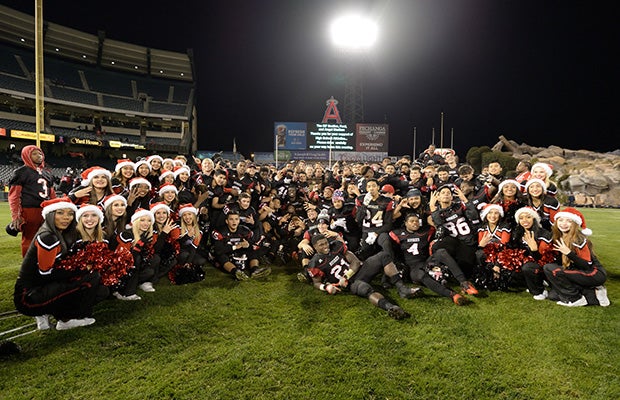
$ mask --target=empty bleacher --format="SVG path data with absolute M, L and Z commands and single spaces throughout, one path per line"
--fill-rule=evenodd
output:
M 81 104 L 98 105 L 97 96 L 95 93 L 89 92 L 83 90 L 73 89 L 66 87 L 56 86 L 52 86 L 51 89 L 54 98 L 60 100 L 68 101 Z

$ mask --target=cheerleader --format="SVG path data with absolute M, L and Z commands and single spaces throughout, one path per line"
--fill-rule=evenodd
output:
M 49 316 L 53 315 L 57 321 L 56 330 L 64 330 L 93 324 L 95 320 L 92 316 L 93 306 L 99 300 L 98 295 L 100 283 L 100 274 L 93 271 L 69 270 L 58 267 L 57 262 L 68 254 L 70 248 L 77 238 L 75 215 L 77 208 L 67 197 L 44 201 L 41 205 L 44 222 L 35 237 L 25 256 L 15 285 L 14 302 L 17 310 L 22 314 L 36 317 L 38 329 L 50 329 Z
M 103 223 L 104 237 L 108 242 L 111 250 L 115 250 L 119 243 L 119 235 L 126 229 L 127 219 L 127 215 L 126 211 L 127 207 L 127 200 L 122 195 L 110 195 L 104 201 L 104 221 Z
M 551 229 L 551 222 L 554 216 L 557 212 L 559 208 L 559 203 L 557 199 L 547 194 L 547 190 L 545 182 L 537 178 L 531 178 L 525 185 L 525 190 L 526 192 L 528 205 L 537 211 L 541 218 L 541 225 L 544 229 L 549 230 Z
M 516 210 L 526 205 L 524 200 L 520 190 L 520 184 L 516 180 L 510 179 L 506 179 L 499 183 L 498 192 L 490 202 L 494 204 L 499 204 L 503 209 L 504 219 L 512 228 L 515 224 L 514 214 L 515 215 Z
M 498 204 L 487 204 L 480 213 L 482 224 L 478 229 L 478 249 L 476 253 L 479 265 L 481 265 L 480 273 L 474 281 L 478 287 L 479 286 L 494 290 L 500 289 L 504 290 L 508 288 L 512 275 L 512 271 L 502 265 L 500 253 L 503 251 L 510 240 L 511 228 L 503 219 L 504 215 L 504 208 Z
M 158 258 L 154 256 L 154 249 L 153 230 L 154 216 L 149 210 L 143 209 L 138 209 L 131 217 L 132 228 L 120 234 L 119 238 L 121 242 L 120 245 L 130 250 L 134 260 L 134 269 L 133 274 L 129 276 L 122 288 L 112 294 L 120 300 L 126 300 L 133 301 L 142 299 L 136 293 L 138 287 L 145 292 L 155 292 L 151 281 L 158 266 L 157 264 Z
M 541 180 L 545 183 L 547 190 L 547 194 L 554 197 L 557 193 L 557 187 L 550 179 L 553 173 L 552 167 L 548 164 L 539 162 L 534 164 L 531 169 L 531 178 L 536 178 Z
M 103 207 L 103 201 L 105 197 L 113 193 L 111 181 L 112 176 L 109 170 L 96 166 L 92 166 L 81 173 L 82 179 L 80 186 L 72 190 L 68 196 L 76 205 L 93 204 Z
M 587 238 L 592 232 L 586 225 L 583 215 L 577 210 L 573 208 L 566 208 L 555 215 L 552 231 L 553 237 L 553 249 L 556 255 L 554 262 L 544 265 L 544 272 L 553 290 L 557 291 L 560 300 L 556 303 L 563 306 L 572 307 L 591 305 L 609 306 L 610 302 L 607 296 L 606 288 L 602 286 L 606 279 L 606 272 L 593 254 L 591 241 Z
M 175 180 L 174 176 L 174 172 L 170 170 L 167 170 L 163 169 L 159 177 L 159 186 L 166 184 L 172 184 L 174 185 Z
M 134 164 L 135 170 L 135 176 L 138 177 L 146 179 L 150 182 L 149 177 L 151 173 L 151 166 L 149 162 L 145 159 L 143 159 L 138 161 Z
M 115 172 L 112 176 L 111 182 L 113 191 L 116 194 L 120 194 L 126 197 L 129 193 L 129 184 L 130 180 L 134 177 L 135 173 L 135 165 L 131 160 L 127 159 L 119 159 L 115 168 Z
M 151 183 L 156 188 L 159 184 L 159 178 L 162 171 L 163 158 L 158 155 L 151 155 L 146 159 L 150 166 L 151 170 L 148 178 Z
M 151 183 L 147 179 L 140 177 L 136 177 L 131 180 L 129 186 L 129 194 L 127 198 L 127 212 L 128 216 L 132 216 L 135 211 L 140 208 L 145 209 L 149 208 L 153 196 Z
M 177 259 L 179 252 L 179 244 L 178 240 L 180 236 L 180 230 L 175 218 L 173 217 L 170 207 L 164 202 L 158 202 L 151 205 L 150 210 L 153 213 L 155 222 L 153 226 L 154 253 L 153 257 L 159 257 L 159 262 L 154 263 L 159 266 L 153 278 L 152 283 L 156 283 L 169 272 L 171 268 L 177 264 Z
M 519 224 L 513 231 L 510 244 L 513 249 L 522 250 L 518 253 L 512 252 L 511 257 L 516 264 L 514 266 L 515 272 L 522 271 L 528 290 L 535 300 L 543 300 L 547 298 L 549 294 L 544 286 L 544 273 L 542 267 L 551 260 L 552 255 L 551 240 L 551 233 L 540 226 L 540 217 L 538 213 L 530 207 L 522 207 L 515 214 L 515 219 Z
M 197 251 L 202 239 L 202 233 L 199 227 L 197 218 L 198 210 L 190 204 L 184 204 L 179 207 L 180 229 L 180 236 L 178 240 L 180 244 L 180 250 L 178 258 L 178 264 L 192 264 L 200 266 L 204 265 L 206 263 L 206 259 Z
M 178 195 L 178 190 L 176 186 L 172 184 L 164 184 L 160 186 L 158 193 L 158 202 L 162 202 L 168 206 L 172 215 L 172 219 L 176 220 L 178 215 L 179 204 Z
M 164 158 L 162 162 L 162 168 L 161 166 L 162 172 L 167 170 L 168 171 L 173 171 L 174 167 L 174 160 L 170 158 Z

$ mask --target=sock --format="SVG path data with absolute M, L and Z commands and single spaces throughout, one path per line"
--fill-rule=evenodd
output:
M 394 307 L 394 305 L 384 298 L 383 298 L 379 300 L 377 306 L 382 309 L 387 311 Z

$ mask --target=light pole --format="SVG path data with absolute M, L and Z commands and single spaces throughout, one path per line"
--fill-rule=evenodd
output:
M 355 123 L 364 121 L 363 94 L 362 73 L 362 63 L 361 56 L 373 46 L 377 39 L 378 29 L 376 23 L 369 18 L 357 15 L 349 15 L 338 18 L 332 22 L 330 31 L 333 44 L 340 50 L 342 50 L 346 58 L 347 66 L 345 74 L 344 115 L 344 119 L 347 124 L 355 125 Z

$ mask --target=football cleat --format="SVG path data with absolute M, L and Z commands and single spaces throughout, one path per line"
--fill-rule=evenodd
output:
M 469 304 L 470 302 L 468 299 L 457 293 L 455 293 L 452 297 L 453 302 L 458 306 L 463 306 Z
M 411 315 L 407 312 L 398 306 L 394 306 L 388 310 L 388 315 L 392 318 L 396 320 L 402 320 L 410 317 Z
M 237 269 L 237 270 L 235 273 L 235 277 L 238 281 L 242 281 L 249 280 L 250 278 L 245 272 L 239 269 Z
M 271 268 L 269 267 L 260 267 L 262 268 L 257 268 L 251 273 L 251 277 L 254 278 L 259 278 L 267 276 L 271 273 Z

